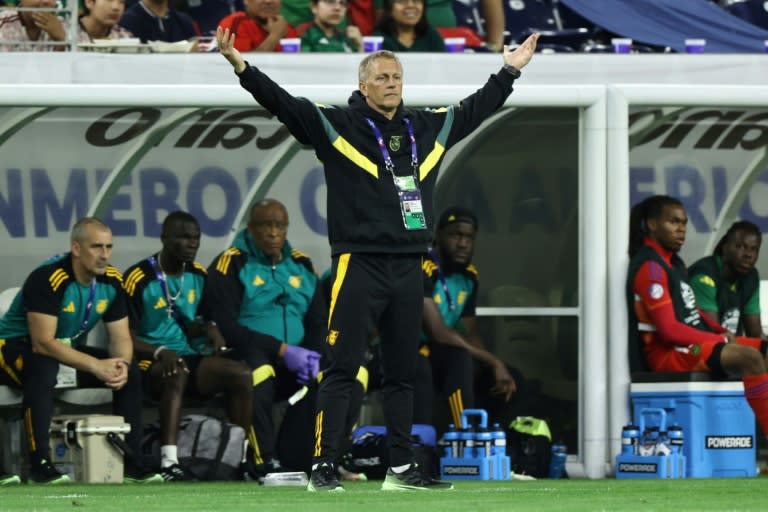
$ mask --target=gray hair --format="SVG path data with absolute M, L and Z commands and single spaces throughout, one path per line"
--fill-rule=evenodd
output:
M 70 238 L 71 242 L 81 242 L 84 240 L 87 227 L 92 225 L 102 230 L 111 231 L 109 227 L 101 220 L 95 217 L 84 217 L 76 222 L 72 229 Z
M 375 60 L 383 58 L 393 60 L 395 61 L 402 72 L 403 67 L 401 61 L 394 52 L 387 50 L 379 50 L 369 54 L 360 62 L 359 69 L 359 81 L 364 82 L 367 78 L 372 64 Z

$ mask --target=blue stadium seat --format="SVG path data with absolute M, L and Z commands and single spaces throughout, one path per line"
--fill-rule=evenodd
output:
M 556 23 L 559 29 L 578 28 L 587 28 L 591 30 L 595 30 L 595 24 L 591 21 L 583 17 L 566 5 L 560 0 L 547 0 L 550 2 L 555 18 Z
M 720 2 L 724 9 L 733 15 L 742 19 L 747 22 L 768 30 L 768 6 L 764 0 L 724 0 Z
M 505 29 L 509 34 L 510 42 L 521 42 L 531 33 L 537 31 L 557 31 L 558 29 L 552 9 L 544 0 L 504 0 L 503 3 L 505 18 Z
M 504 0 L 503 4 L 505 15 L 505 30 L 508 34 L 508 43 L 520 43 L 532 33 L 538 32 L 542 35 L 538 44 L 563 46 L 567 46 L 575 51 L 579 51 L 581 47 L 590 37 L 592 30 L 586 27 L 564 28 L 560 26 L 552 4 L 549 0 Z

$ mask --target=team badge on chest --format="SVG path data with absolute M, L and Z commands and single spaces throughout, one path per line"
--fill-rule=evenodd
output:
M 400 136 L 391 136 L 389 140 L 389 149 L 394 152 L 396 152 L 400 149 L 401 145 L 401 141 L 402 137 Z

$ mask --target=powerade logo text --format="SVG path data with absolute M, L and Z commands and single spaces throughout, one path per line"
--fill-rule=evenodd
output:
M 459 475 L 476 476 L 480 474 L 480 470 L 479 466 L 467 465 L 453 465 L 449 466 L 443 466 L 443 474 L 448 475 Z
M 752 436 L 706 436 L 705 445 L 707 449 L 753 449 L 753 440 Z
M 653 463 L 620 463 L 618 468 L 619 472 L 626 473 L 657 473 L 657 464 Z

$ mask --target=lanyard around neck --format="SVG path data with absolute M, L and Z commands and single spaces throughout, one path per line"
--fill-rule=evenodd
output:
M 391 173 L 394 179 L 394 163 L 386 146 L 381 132 L 374 122 L 374 121 L 367 117 L 365 119 L 369 125 L 376 139 L 385 164 L 385 168 Z M 404 117 L 403 121 L 406 125 L 408 131 L 411 147 L 411 162 L 414 178 L 417 182 L 418 172 L 417 174 L 418 164 L 418 159 L 416 141 L 413 126 L 409 118 Z
M 169 315 L 171 314 L 175 315 L 176 313 L 175 303 L 181 294 L 183 289 L 184 280 L 185 262 L 182 266 L 182 275 L 178 292 L 176 296 L 172 296 L 169 289 L 165 272 L 160 269 L 157 259 L 151 255 L 148 259 L 155 273 L 160 285 L 162 291 L 168 304 L 168 309 Z
M 89 294 L 84 313 L 83 318 L 80 324 L 78 331 L 75 335 L 70 338 L 73 340 L 75 340 L 85 333 L 88 327 L 90 314 L 95 300 L 96 290 L 96 278 L 92 278 L 90 285 Z
M 441 267 L 440 261 L 435 252 L 433 248 L 429 248 L 429 254 L 432 259 L 436 265 L 437 276 L 443 290 L 449 310 L 453 311 L 455 308 L 447 283 L 446 279 Z

